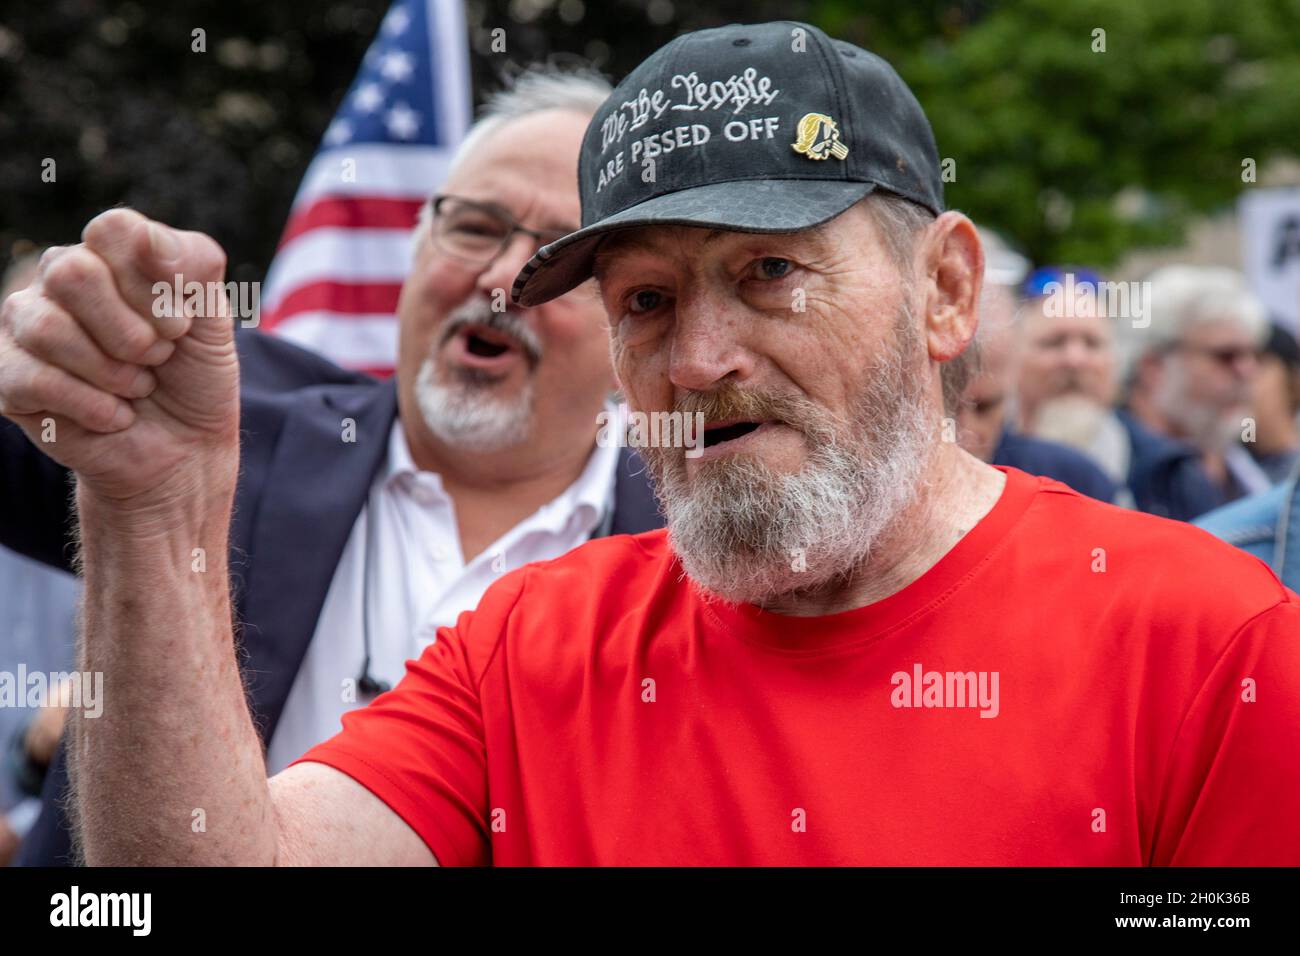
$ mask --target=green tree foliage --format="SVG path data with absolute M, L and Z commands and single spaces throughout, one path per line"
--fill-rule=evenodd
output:
M 173 3 L 126 0 L 49 0 L 41 3 L 6 3 L 0 20 L 0 265 L 22 240 L 43 244 L 76 241 L 81 224 L 104 208 L 126 203 L 165 221 L 210 232 L 227 248 L 235 278 L 257 278 L 269 261 L 299 179 L 386 6 L 386 2 L 239 2 L 200 0 Z M 56 181 L 45 182 L 40 174 L 46 157 L 55 160 Z M 205 52 L 196 51 L 195 30 L 202 28 Z
M 1244 189 L 1243 160 L 1253 159 L 1261 170 L 1273 159 L 1300 155 L 1300 1 L 1284 0 L 1027 0 L 996 4 L 912 3 L 897 17 L 883 4 L 824 0 L 810 13 L 827 31 L 865 45 L 891 60 L 916 92 L 931 119 L 942 156 L 955 159 L 956 180 L 946 186 L 947 203 L 1013 237 L 1037 261 L 1109 264 L 1133 246 L 1178 242 L 1191 216 L 1228 204 Z

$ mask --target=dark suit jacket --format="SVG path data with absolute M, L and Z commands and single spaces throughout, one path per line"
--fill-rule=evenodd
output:
M 248 332 L 236 336 L 241 362 L 241 467 L 231 530 L 230 560 L 234 613 L 241 623 L 241 664 L 254 721 L 265 742 L 273 733 L 316 626 L 333 573 L 374 478 L 385 461 L 388 439 L 397 412 L 395 384 L 344 370 L 317 355 L 260 333 Z M 13 423 L 3 420 L 0 433 L 0 544 L 67 571 L 73 557 L 70 473 L 37 450 Z M 43 794 L 44 810 L 19 852 L 19 865 L 57 865 L 70 863 L 71 845 L 60 805 L 68 784 L 61 749 L 50 768 Z M 620 454 L 613 512 L 600 531 L 610 534 L 636 534 L 663 525 L 640 459 L 626 448 Z M 355 421 L 355 442 L 340 441 L 345 418 Z
M 1119 488 L 1088 456 L 1071 447 L 1004 429 L 1002 436 L 992 459 L 991 464 L 1015 467 L 1030 474 L 1046 476 L 1062 482 L 1080 493 L 1108 503 L 1113 503 Z
M 1143 427 L 1130 412 L 1120 409 L 1117 416 L 1129 434 L 1131 453 L 1128 483 L 1140 511 L 1183 521 L 1190 521 L 1228 501 L 1224 492 L 1216 487 L 1201 465 L 1199 452 L 1187 444 L 1155 433 Z

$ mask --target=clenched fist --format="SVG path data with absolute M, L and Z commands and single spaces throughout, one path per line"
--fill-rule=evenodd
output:
M 129 210 L 115 209 L 97 216 L 85 228 L 79 245 L 53 248 L 43 256 L 33 285 L 8 297 L 0 310 L 0 412 L 20 425 L 36 446 L 77 474 L 81 489 L 118 508 L 152 507 L 166 501 L 233 486 L 238 465 L 239 388 L 233 326 L 222 285 L 226 257 L 217 243 L 204 234 L 176 230 Z M 176 301 L 170 289 L 199 281 L 210 294 Z

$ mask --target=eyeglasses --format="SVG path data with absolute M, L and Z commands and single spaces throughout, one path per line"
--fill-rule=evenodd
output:
M 437 195 L 430 200 L 433 213 L 432 239 L 438 250 L 472 265 L 484 266 L 492 262 L 510 243 L 516 234 L 521 233 L 533 239 L 538 248 L 568 234 L 570 230 L 533 230 L 520 225 L 511 215 L 496 205 L 447 195 Z

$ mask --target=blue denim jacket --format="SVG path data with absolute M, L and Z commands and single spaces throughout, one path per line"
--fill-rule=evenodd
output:
M 1300 592 L 1300 468 L 1284 481 L 1265 492 L 1244 498 L 1209 512 L 1193 522 L 1227 542 L 1244 550 L 1268 563 L 1285 585 L 1292 590 Z

